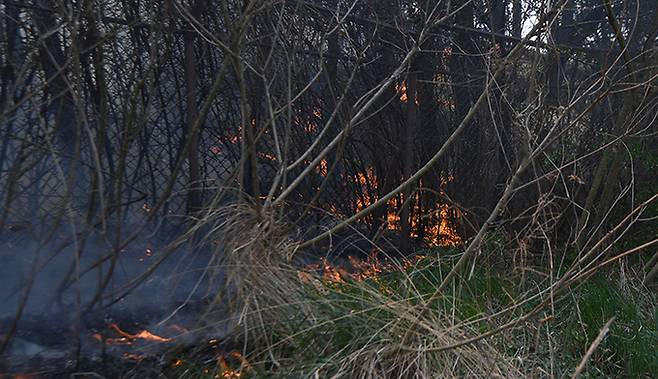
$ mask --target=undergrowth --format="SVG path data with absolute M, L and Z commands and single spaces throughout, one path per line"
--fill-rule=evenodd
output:
M 386 347 L 399 341 L 411 324 L 400 320 L 402 309 L 420 303 L 434 291 L 448 266 L 428 257 L 406 271 L 387 274 L 361 282 L 350 280 L 339 283 L 316 282 L 303 284 L 309 304 L 313 304 L 315 318 L 309 324 L 305 314 L 287 321 L 295 327 L 281 329 L 278 321 L 267 326 L 269 346 L 251 346 L 246 354 L 251 363 L 249 368 L 235 366 L 233 371 L 220 371 L 214 362 L 207 366 L 185 366 L 194 378 L 228 377 L 242 368 L 241 377 L 390 377 L 443 377 L 484 376 L 480 369 L 495 367 L 492 372 L 500 377 L 568 377 L 607 321 L 615 316 L 610 332 L 589 362 L 584 377 L 601 378 L 613 377 L 652 378 L 658 371 L 658 315 L 656 297 L 645 291 L 622 285 L 619 278 L 600 274 L 576 288 L 555 305 L 554 313 L 544 321 L 523 324 L 460 351 L 429 357 L 417 357 L 423 353 L 393 352 L 391 360 L 408 362 L 398 367 L 383 367 L 385 360 L 377 354 L 387 355 Z M 455 332 L 454 340 L 483 333 L 499 324 L 500 320 L 483 317 L 501 311 L 514 304 L 525 289 L 519 286 L 512 275 L 476 269 L 469 277 L 458 280 L 435 305 L 429 318 L 439 322 L 445 333 Z M 427 332 L 425 338 L 415 338 L 416 344 L 428 348 L 435 345 L 431 340 L 436 337 Z M 506 316 L 510 319 L 532 309 L 531 303 Z M 449 361 L 453 366 L 446 370 L 446 362 L 436 362 L 432 358 Z M 361 364 L 373 364 L 369 372 Z M 487 361 L 487 354 L 497 362 Z M 475 368 L 465 363 L 480 365 Z
M 498 268 L 482 264 L 472 265 L 446 287 L 439 296 L 433 296 L 458 256 L 454 251 L 440 248 L 425 252 L 424 258 L 414 263 L 362 280 L 345 277 L 338 281 L 327 281 L 320 275 L 311 275 L 290 261 L 291 246 L 275 223 L 242 217 L 223 243 L 223 259 L 239 276 L 231 276 L 226 286 L 233 291 L 222 294 L 230 309 L 217 309 L 216 313 L 230 319 L 231 332 L 224 342 L 223 356 L 230 353 L 243 358 L 199 361 L 198 355 L 181 356 L 165 374 L 170 377 L 207 378 L 356 378 L 533 377 L 570 377 L 603 325 L 611 318 L 615 318 L 609 333 L 588 362 L 584 376 L 646 378 L 658 372 L 658 329 L 657 298 L 639 285 L 629 269 L 601 273 L 560 294 L 543 291 L 549 284 L 546 274 Z M 500 332 L 481 338 L 477 337 L 505 325 Z M 538 303 L 548 304 L 536 313 Z

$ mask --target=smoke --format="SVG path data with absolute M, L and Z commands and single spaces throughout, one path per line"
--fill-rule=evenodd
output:
M 195 337 L 187 331 L 194 326 L 203 312 L 204 298 L 215 294 L 221 281 L 210 277 L 207 272 L 210 256 L 207 249 L 201 246 L 184 245 L 174 249 L 170 248 L 173 233 L 163 233 L 157 230 L 146 230 L 118 252 L 113 247 L 138 226 L 128 224 L 122 228 L 125 235 L 118 236 L 96 230 L 89 231 L 82 239 L 71 226 L 61 226 L 54 230 L 29 226 L 20 229 L 10 228 L 0 236 L 0 339 L 10 334 L 15 322 L 17 327 L 8 349 L 0 360 L 10 372 L 47 362 L 61 369 L 69 366 L 79 358 L 87 359 L 98 358 L 101 353 L 120 355 L 134 350 L 142 354 L 150 354 L 172 345 L 119 335 L 110 325 L 115 324 L 128 334 L 146 330 L 167 338 L 185 336 L 176 342 L 191 342 Z M 102 347 L 105 341 L 124 337 L 125 343 Z M 127 285 L 147 274 L 146 279 L 134 288 Z M 46 231 L 52 236 L 45 243 L 38 240 L 48 237 Z

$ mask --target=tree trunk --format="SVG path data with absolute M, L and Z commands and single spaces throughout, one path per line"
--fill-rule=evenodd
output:
M 512 36 L 517 38 L 521 38 L 522 30 L 522 4 L 521 0 L 513 0 L 512 7 Z
M 48 81 L 45 90 L 49 97 L 48 113 L 54 114 L 56 139 L 61 161 L 66 174 L 70 176 L 75 175 L 75 170 L 70 169 L 74 158 L 71 154 L 75 150 L 75 143 L 77 135 L 73 97 L 66 79 L 66 59 L 60 40 L 60 33 L 52 31 L 58 28 L 54 13 L 40 10 L 34 10 L 34 18 L 40 35 L 48 35 L 39 46 L 39 58 L 45 77 Z M 45 8 L 56 8 L 54 1 L 43 0 L 39 3 Z
M 415 72 L 410 72 L 406 81 L 406 90 L 407 98 L 406 103 L 407 119 L 403 143 L 402 155 L 401 159 L 403 163 L 403 180 L 406 180 L 414 174 L 414 167 L 415 133 L 417 126 L 417 110 L 416 97 L 417 77 Z M 410 242 L 411 234 L 411 224 L 412 208 L 415 202 L 411 198 L 415 190 L 415 184 L 406 189 L 403 193 L 403 206 L 401 210 L 400 217 L 401 230 L 402 234 L 401 249 L 404 254 L 411 254 L 411 246 Z
M 184 40 L 185 62 L 186 102 L 186 124 L 184 136 L 185 140 L 191 140 L 191 145 L 189 149 L 187 158 L 189 167 L 188 178 L 188 192 L 187 207 L 189 215 L 197 212 L 201 209 L 202 201 L 202 194 L 199 157 L 199 131 L 195 132 L 193 126 L 198 116 L 197 101 L 197 87 L 198 83 L 197 64 L 195 49 L 196 32 L 190 31 L 185 34 Z M 192 6 L 192 16 L 198 20 L 201 12 L 197 0 Z

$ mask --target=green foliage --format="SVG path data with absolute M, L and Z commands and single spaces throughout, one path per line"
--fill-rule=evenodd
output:
M 334 375 L 341 370 L 335 364 L 367 347 L 377 350 L 400 339 L 400 335 L 411 328 L 408 320 L 400 319 L 401 309 L 426 301 L 437 289 L 458 257 L 440 258 L 446 251 L 426 251 L 427 258 L 400 272 L 388 272 L 364 281 L 347 280 L 339 283 L 309 282 L 304 284 L 308 297 L 308 304 L 313 307 L 312 322 L 305 319 L 291 326 L 294 333 L 286 335 L 291 329 L 290 324 L 283 328 L 272 324 L 268 331 L 272 349 L 276 349 L 278 362 L 287 368 L 273 370 L 269 366 L 257 365 L 249 373 L 255 377 L 298 377 L 317 370 L 327 375 Z M 521 351 L 530 374 L 538 367 L 546 368 L 553 365 L 552 360 L 541 348 L 535 351 L 538 342 L 551 348 L 556 359 L 555 375 L 560 378 L 571 374 L 606 322 L 614 316 L 615 320 L 609 333 L 588 362 L 584 377 L 615 377 L 646 378 L 658 373 L 658 314 L 655 297 L 619 284 L 619 280 L 601 274 L 572 289 L 555 306 L 554 318 L 546 324 L 523 324 L 486 340 L 504 357 L 517 356 Z M 519 282 L 510 271 L 495 270 L 480 264 L 456 279 L 430 308 L 438 321 L 443 317 L 454 318 L 455 323 L 477 320 L 468 331 L 469 335 L 486 332 L 497 325 L 485 317 L 514 305 L 538 284 L 531 279 Z M 510 320 L 529 311 L 536 303 L 530 302 L 505 316 Z M 546 336 L 551 340 L 551 344 L 544 344 Z M 270 355 L 256 354 L 264 360 Z M 207 371 L 197 377 L 207 377 Z
M 595 377 L 606 377 L 619 376 L 637 378 L 650 377 L 658 372 L 658 312 L 655 307 L 655 300 L 639 292 L 620 288 L 617 281 L 606 278 L 601 274 L 584 283 L 562 306 L 560 314 L 568 320 L 559 330 L 562 337 L 562 342 L 571 356 L 563 357 L 573 362 L 577 362 L 597 336 L 602 326 L 614 315 L 615 319 L 605 340 L 598 348 L 588 367 L 588 373 Z

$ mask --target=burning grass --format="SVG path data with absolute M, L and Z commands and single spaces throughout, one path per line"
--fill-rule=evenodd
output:
M 539 303 L 553 295 L 543 291 L 550 283 L 545 276 L 500 268 L 481 257 L 466 270 L 463 277 L 457 276 L 439 296 L 433 296 L 461 254 L 455 247 L 434 247 L 413 258 L 389 259 L 381 253 L 362 258 L 348 257 L 349 264 L 340 265 L 326 258 L 313 265 L 296 259 L 297 245 L 289 236 L 289 229 L 272 214 L 264 214 L 248 206 L 234 206 L 219 209 L 208 215 L 207 223 L 218 222 L 207 236 L 217 248 L 205 275 L 225 280 L 224 291 L 215 294 L 208 310 L 199 315 L 199 324 L 147 330 L 124 323 L 107 325 L 107 334 L 92 337 L 123 354 L 119 357 L 125 366 L 136 368 L 125 378 L 161 377 L 197 379 L 283 377 L 339 378 L 558 377 L 570 375 L 604 324 L 615 316 L 610 332 L 590 361 L 591 372 L 607 378 L 620 372 L 629 377 L 649 377 L 658 365 L 655 357 L 658 316 L 655 312 L 656 298 L 628 288 L 641 288 L 639 283 L 625 283 L 620 279 L 638 277 L 622 272 L 615 281 L 604 279 L 588 281 L 530 318 L 525 318 Z M 503 250 L 504 235 L 491 234 L 482 246 L 484 251 Z M 159 345 L 163 350 L 147 350 L 139 350 L 144 345 Z M 152 369 L 146 375 L 144 367 Z
M 592 336 L 615 312 L 586 311 L 583 303 L 576 303 L 576 313 L 568 298 L 576 299 L 583 292 L 569 292 L 562 303 L 556 298 L 553 305 L 529 318 L 525 317 L 548 295 L 540 290 L 548 285 L 544 276 L 523 274 L 475 265 L 462 277 L 457 277 L 439 298 L 432 296 L 459 256 L 453 248 L 434 248 L 415 258 L 399 261 L 373 255 L 365 259 L 352 258 L 350 267 L 340 267 L 324 259 L 314 265 L 303 265 L 293 262 L 297 247 L 287 236 L 285 227 L 272 216 L 266 217 L 248 208 L 231 208 L 220 211 L 223 222 L 215 231 L 222 238 L 217 251 L 217 260 L 226 272 L 227 290 L 216 297 L 213 309 L 204 315 L 207 322 L 226 323 L 228 309 L 229 332 L 223 343 L 229 346 L 210 363 L 198 366 L 193 356 L 181 358 L 171 365 L 174 372 L 198 373 L 189 378 L 261 377 L 408 378 L 463 377 L 498 377 L 559 376 L 570 375 L 591 342 Z M 623 368 L 610 357 L 638 354 L 630 344 L 615 346 L 604 344 L 603 356 L 617 364 L 608 364 L 596 354 L 592 363 L 606 376 Z M 574 339 L 568 332 L 577 329 L 569 324 L 588 319 L 589 331 L 586 338 Z M 620 327 L 640 328 L 643 338 L 654 335 L 656 328 L 649 323 L 630 321 Z M 570 346 L 566 356 L 557 357 L 558 346 Z M 636 364 L 633 372 L 641 376 L 645 371 Z M 645 361 L 650 354 L 644 349 L 640 359 Z M 613 324 L 612 337 L 621 329 Z M 490 333 L 506 325 L 499 333 Z
M 512 357 L 503 354 L 486 341 L 444 349 L 478 333 L 477 324 L 466 324 L 466 314 L 454 313 L 454 304 L 447 302 L 431 305 L 432 312 L 419 312 L 419 305 L 424 304 L 442 274 L 435 258 L 423 257 L 401 261 L 379 259 L 373 256 L 364 261 L 353 258 L 351 273 L 324 260 L 318 265 L 304 268 L 293 262 L 297 246 L 287 238 L 285 227 L 272 216 L 263 216 L 250 208 L 226 208 L 216 215 L 222 222 L 214 232 L 222 238 L 218 245 L 217 258 L 226 273 L 226 291 L 216 297 L 213 308 L 204 317 L 209 321 L 224 322 L 228 308 L 230 337 L 250 363 L 250 371 L 255 375 L 368 378 L 397 377 L 417 378 L 456 376 L 523 377 Z

